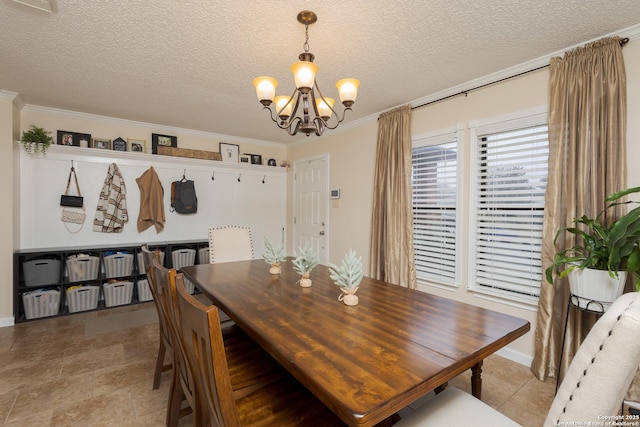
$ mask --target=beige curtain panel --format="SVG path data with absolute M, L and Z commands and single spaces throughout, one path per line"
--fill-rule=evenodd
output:
M 558 242 L 558 247 L 554 247 L 554 240 L 557 230 L 570 225 L 573 218 L 584 215 L 594 216 L 604 208 L 604 199 L 609 194 L 626 188 L 626 78 L 620 37 L 603 39 L 566 53 L 563 57 L 552 58 L 550 64 L 549 109 L 549 170 L 545 206 L 542 249 L 543 272 L 552 262 L 556 250 L 573 246 L 573 235 L 568 233 L 565 240 Z M 595 320 L 594 316 L 576 309 L 570 310 L 564 352 L 560 357 L 570 288 L 566 279 L 556 280 L 553 286 L 542 280 L 535 336 L 535 354 L 531 369 L 540 381 L 549 377 L 562 378 L 574 354 Z M 619 212 L 610 212 L 618 216 Z
M 370 276 L 376 279 L 382 280 L 414 289 L 417 287 L 414 255 L 411 177 L 412 155 L 410 126 L 411 110 L 410 106 L 403 106 L 383 114 L 379 118 L 375 171 L 370 254 Z

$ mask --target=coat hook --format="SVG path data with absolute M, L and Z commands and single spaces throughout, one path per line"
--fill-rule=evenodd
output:
M 185 181 L 186 179 L 186 169 L 183 169 L 183 175 L 182 180 Z
M 238 182 L 241 182 L 241 173 L 240 173 L 237 179 Z
M 215 179 L 215 171 L 213 171 L 211 178 L 212 181 L 216 180 Z
M 266 175 L 264 175 L 263 178 L 262 183 L 264 184 L 265 183 Z

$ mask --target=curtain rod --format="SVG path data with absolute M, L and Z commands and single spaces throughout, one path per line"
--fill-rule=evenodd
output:
M 536 71 L 549 67 L 549 64 L 547 64 L 542 66 L 529 70 L 491 82 L 452 94 L 441 98 L 418 105 L 412 107 L 411 110 L 417 109 L 426 106 L 445 100 L 458 96 L 463 95 L 467 96 L 469 92 L 470 92 L 492 85 L 514 78 Z M 624 47 L 629 41 L 629 38 L 623 38 L 619 40 L 620 47 Z

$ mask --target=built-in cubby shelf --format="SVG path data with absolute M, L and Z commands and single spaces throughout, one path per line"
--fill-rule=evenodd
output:
M 16 323 L 103 309 L 149 301 L 150 295 L 147 290 L 146 273 L 142 262 L 140 245 L 130 245 L 85 246 L 15 251 L 13 260 L 14 292 L 14 315 Z M 168 268 L 178 268 L 193 264 L 208 263 L 208 240 L 193 240 L 189 241 L 157 242 L 149 244 L 150 248 L 161 251 L 164 255 L 163 264 Z M 68 301 L 68 295 L 74 295 L 80 289 L 88 290 L 87 295 L 96 293 L 97 299 L 94 306 L 83 301 L 79 310 L 76 301 Z M 30 296 L 26 298 L 30 307 L 26 308 L 23 299 L 25 294 Z M 115 292 L 125 292 L 111 300 Z M 104 294 L 108 287 L 109 295 Z M 185 258 L 184 253 L 192 256 Z

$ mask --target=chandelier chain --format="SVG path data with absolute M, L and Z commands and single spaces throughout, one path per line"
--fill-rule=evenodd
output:
M 309 24 L 305 25 L 305 33 L 306 39 L 305 37 L 305 42 L 303 45 L 303 46 L 305 53 L 308 53 L 309 51 L 309 34 L 308 32 Z

